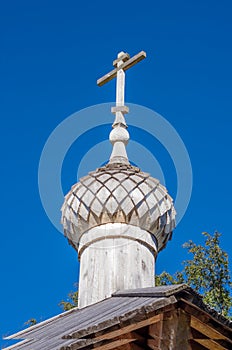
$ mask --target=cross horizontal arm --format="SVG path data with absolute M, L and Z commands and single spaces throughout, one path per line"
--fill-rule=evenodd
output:
M 116 68 L 114 69 L 105 75 L 101 78 L 100 77 L 97 81 L 97 85 L 99 86 L 102 86 L 103 85 L 111 80 L 116 77 L 118 69 Z
M 108 82 L 114 78 L 115 78 L 119 69 L 123 69 L 125 71 L 133 66 L 137 63 L 146 58 L 146 52 L 142 51 L 137 54 L 122 64 L 121 66 L 114 69 L 102 77 L 97 80 L 97 85 L 100 86 L 101 86 Z

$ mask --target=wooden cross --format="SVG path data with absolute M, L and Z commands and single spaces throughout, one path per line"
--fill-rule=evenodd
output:
M 112 152 L 110 158 L 109 164 L 130 164 L 128 158 L 126 150 L 126 146 L 129 140 L 129 133 L 125 130 L 127 127 L 125 119 L 124 114 L 129 112 L 129 108 L 124 105 L 125 91 L 125 71 L 146 57 L 146 53 L 142 50 L 141 52 L 131 58 L 130 58 L 129 54 L 122 52 L 119 53 L 117 59 L 113 63 L 115 68 L 107 74 L 101 78 L 97 80 L 97 85 L 101 86 L 116 77 L 117 77 L 116 84 L 116 107 L 112 107 L 111 111 L 115 116 L 115 120 L 112 126 L 113 128 L 110 134 L 110 140 L 113 146 Z
M 101 86 L 108 82 L 117 76 L 116 97 L 116 107 L 111 108 L 113 113 L 120 112 L 125 113 L 129 112 L 128 111 L 127 107 L 124 106 L 125 90 L 125 71 L 133 66 L 137 63 L 144 59 L 146 56 L 146 52 L 142 51 L 137 54 L 131 58 L 130 57 L 128 53 L 120 52 L 118 55 L 117 59 L 113 61 L 114 69 L 105 75 L 101 78 L 97 80 L 97 86 Z

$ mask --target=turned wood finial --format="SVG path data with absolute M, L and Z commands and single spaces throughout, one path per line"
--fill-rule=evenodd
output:
M 113 129 L 110 134 L 110 141 L 113 145 L 113 149 L 111 154 L 109 163 L 112 164 L 116 163 L 129 164 L 129 162 L 126 150 L 126 146 L 129 140 L 129 134 L 126 129 L 127 127 L 124 115 L 129 112 L 129 108 L 125 106 L 125 71 L 146 57 L 146 53 L 142 51 L 136 55 L 130 58 L 129 54 L 122 52 L 118 53 L 117 59 L 113 61 L 115 69 L 105 75 L 101 78 L 97 80 L 97 84 L 101 86 L 116 77 L 116 106 L 112 107 L 111 111 L 115 116 L 115 120 L 113 124 Z

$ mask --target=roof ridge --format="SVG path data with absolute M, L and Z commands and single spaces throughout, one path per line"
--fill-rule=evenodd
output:
M 186 284 L 175 284 L 173 285 L 166 285 L 150 287 L 140 288 L 134 289 L 120 290 L 112 294 L 112 297 L 128 297 L 132 296 L 141 297 L 167 297 L 185 290 L 191 292 L 195 295 L 199 295 L 197 296 L 201 297 L 200 294 L 196 293 L 193 289 Z

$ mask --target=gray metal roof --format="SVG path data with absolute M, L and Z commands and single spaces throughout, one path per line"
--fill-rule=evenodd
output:
M 87 338 L 93 334 L 113 326 L 121 325 L 125 322 L 136 322 L 137 316 L 146 318 L 153 312 L 173 304 L 177 303 L 179 295 L 184 296 L 188 299 L 188 295 L 192 296 L 194 304 L 203 305 L 210 314 L 210 310 L 202 302 L 201 298 L 192 289 L 185 285 L 174 285 L 172 286 L 166 286 L 140 289 L 116 292 L 112 297 L 82 309 L 75 308 L 33 326 L 6 338 L 7 339 L 19 339 L 24 341 L 5 349 L 26 350 L 55 350 L 66 349 L 74 343 L 76 344 L 88 341 L 88 339 L 83 339 L 83 337 Z M 232 323 L 223 317 L 217 314 L 217 319 L 220 323 L 232 328 Z

